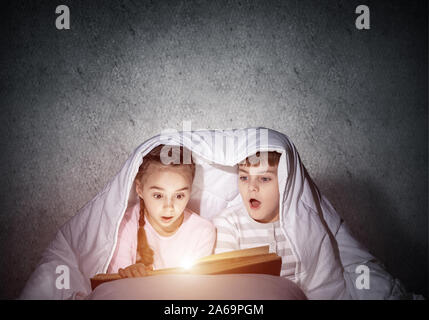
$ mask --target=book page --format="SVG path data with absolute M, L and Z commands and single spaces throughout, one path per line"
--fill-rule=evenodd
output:
M 264 246 L 246 249 L 237 250 L 215 254 L 205 257 L 199 259 L 195 261 L 195 265 L 201 262 L 210 261 L 214 261 L 231 258 L 238 257 L 252 256 L 255 255 L 268 254 L 269 252 L 269 246 L 267 245 L 268 246 Z

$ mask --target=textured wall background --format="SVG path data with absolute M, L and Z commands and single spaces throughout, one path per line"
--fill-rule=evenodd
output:
M 427 106 L 427 6 L 425 1 L 263 1 L 69 1 L 12 1 L 3 5 L 0 98 L 0 175 L 0 212 L 0 298 L 16 298 L 44 250 L 60 226 L 98 193 L 140 143 L 167 128 L 182 129 L 182 121 L 192 121 L 193 129 L 221 129 L 265 126 L 286 133 L 296 145 L 307 168 L 316 182 L 350 226 L 356 237 L 414 292 L 427 294 L 428 207 Z M 371 30 L 360 31 L 355 28 L 355 7 L 360 4 L 368 4 L 371 11 Z M 60 31 L 55 28 L 55 7 L 60 4 L 68 4 L 71 14 L 71 29 Z

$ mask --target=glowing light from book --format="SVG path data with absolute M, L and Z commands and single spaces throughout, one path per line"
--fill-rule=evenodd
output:
M 193 261 L 189 259 L 187 259 L 185 258 L 182 262 L 181 266 L 185 269 L 188 269 L 186 270 L 190 269 L 193 265 Z

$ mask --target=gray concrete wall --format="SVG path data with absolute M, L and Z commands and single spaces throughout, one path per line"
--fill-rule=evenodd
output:
M 6 19 L 1 19 L 0 142 L 1 203 L 0 224 L 0 298 L 16 298 L 44 250 L 60 226 L 98 193 L 140 143 L 167 128 L 181 129 L 183 121 L 191 121 L 194 129 L 221 129 L 265 126 L 286 133 L 296 145 L 307 168 L 319 187 L 349 224 L 355 236 L 379 258 L 393 275 L 400 278 L 410 291 L 427 294 L 428 207 L 427 170 L 427 9 L 424 1 L 364 1 L 371 9 L 371 29 L 362 31 L 355 28 L 355 8 L 361 1 L 157 1 L 65 1 L 9 1 L 1 11 Z M 71 29 L 59 31 L 55 27 L 55 6 L 67 3 L 71 12 Z

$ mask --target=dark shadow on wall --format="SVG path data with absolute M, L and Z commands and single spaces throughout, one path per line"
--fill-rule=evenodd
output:
M 18 299 L 27 281 L 39 263 L 43 253 L 54 238 L 60 227 L 53 218 L 55 217 L 55 212 L 51 212 L 43 208 L 41 204 L 24 211 L 25 215 L 37 216 L 37 223 L 31 223 L 35 220 L 29 219 L 30 223 L 22 224 L 21 220 L 17 217 L 11 219 L 1 226 L 0 231 L 2 234 L 2 242 L 0 246 L 0 252 L 2 259 L 0 262 L 0 276 L 2 279 L 2 284 L 0 287 L 0 299 Z
M 353 178 L 353 182 L 346 182 L 339 180 L 331 180 L 320 178 L 315 180 L 321 192 L 327 197 L 339 214 L 346 222 L 355 238 L 361 242 L 385 267 L 392 276 L 399 279 L 408 291 L 428 297 L 427 277 L 428 265 L 428 245 L 427 241 L 428 235 L 427 202 L 423 199 L 421 203 L 421 214 L 408 221 L 412 221 L 414 228 L 400 221 L 399 216 L 408 213 L 398 213 L 396 208 L 390 204 L 388 195 L 379 187 L 365 181 Z M 413 231 L 418 227 L 418 233 Z

